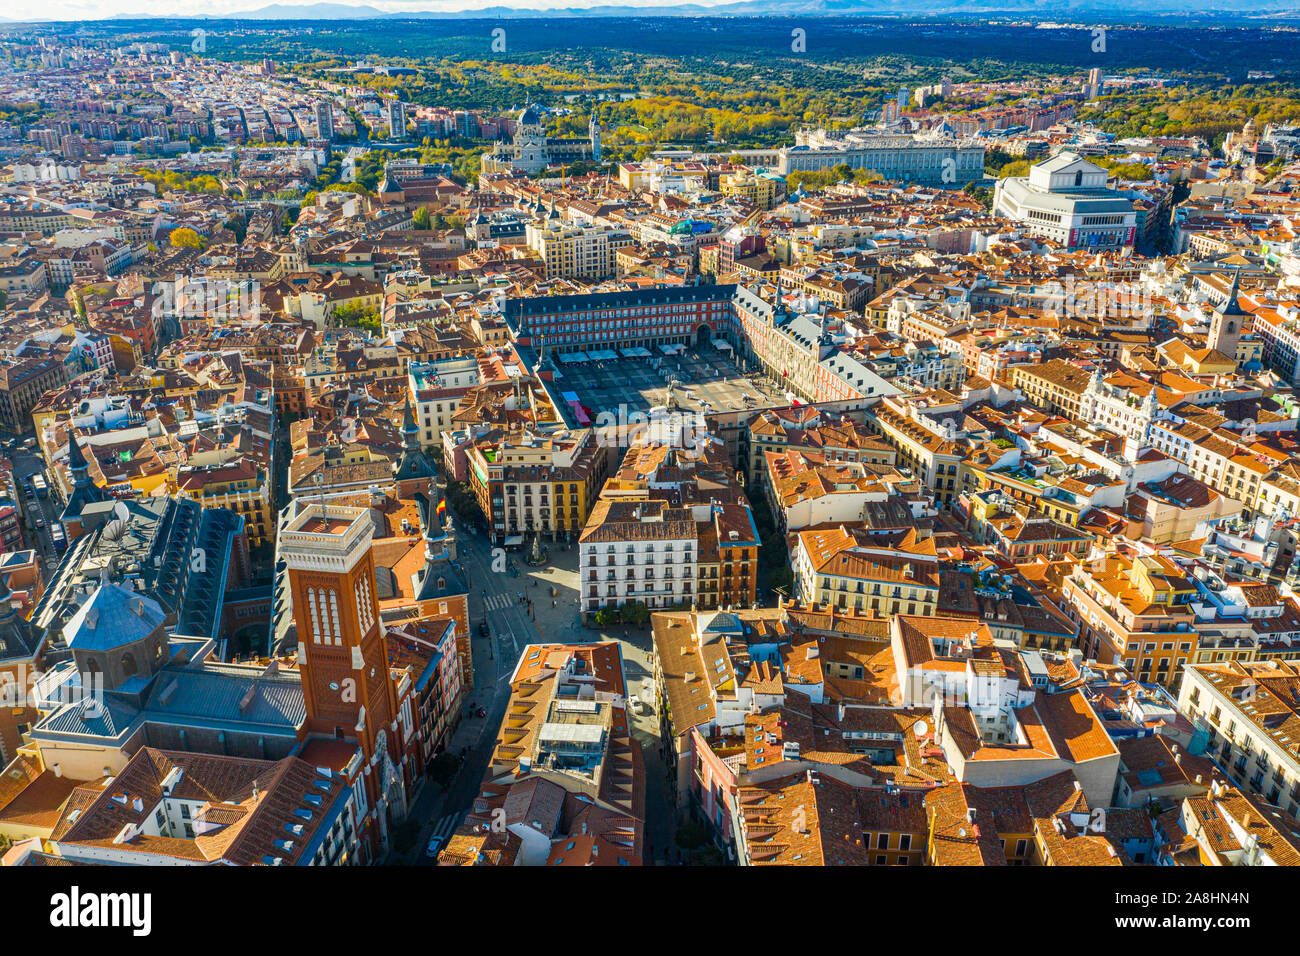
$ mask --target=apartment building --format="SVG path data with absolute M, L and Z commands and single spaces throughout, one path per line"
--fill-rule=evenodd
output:
M 753 605 L 757 597 L 757 581 L 759 534 L 748 504 L 710 505 L 704 512 L 703 519 L 696 522 L 698 540 L 696 603 L 700 609 L 742 607 Z
M 1289 384 L 1300 385 L 1300 307 L 1292 304 L 1273 307 L 1259 307 L 1254 310 L 1253 332 L 1262 341 L 1262 361 L 1269 368 L 1276 372 Z
M 782 609 L 697 612 L 682 611 L 661 612 L 652 615 L 656 712 L 660 714 L 680 801 L 695 793 L 709 819 L 724 833 L 730 832 L 733 813 L 726 796 L 737 781 L 734 769 L 715 756 L 719 750 L 725 755 L 736 754 L 746 735 L 746 722 L 750 714 L 785 701 L 785 682 L 774 679 L 779 673 L 815 701 L 821 701 L 824 684 L 819 660 L 813 660 L 808 671 L 784 667 L 816 644 L 803 641 L 794 646 Z
M 45 639 L 21 614 L 12 588 L 14 579 L 30 576 L 34 585 L 28 596 L 34 601 L 39 600 L 41 587 L 40 572 L 34 551 L 8 553 L 0 558 L 0 702 L 0 766 L 7 766 L 24 742 L 24 735 L 40 718 L 40 710 L 30 705 L 29 688 L 45 668 L 44 656 L 47 646 Z M 32 569 L 30 574 L 25 572 L 25 565 Z
M 958 498 L 962 490 L 963 463 L 966 457 L 966 450 L 958 441 L 960 434 L 954 425 L 947 423 L 941 424 L 919 413 L 915 405 L 895 398 L 888 398 L 866 410 L 866 423 L 897 451 L 897 464 L 910 470 L 933 496 L 936 505 L 947 508 Z
M 783 531 L 792 531 L 828 523 L 862 521 L 874 506 L 883 506 L 891 499 L 891 487 L 869 466 L 859 462 L 827 464 L 820 461 L 820 456 L 806 457 L 795 451 L 781 453 L 767 452 L 767 468 L 761 485 L 777 527 Z
M 447 844 L 443 865 L 559 866 L 563 865 L 640 866 L 645 852 L 645 778 L 640 746 L 630 732 L 624 665 L 617 641 L 582 644 L 532 644 L 525 646 L 510 678 L 510 702 L 470 815 Z
M 584 617 L 604 607 L 616 607 L 628 601 L 640 601 L 652 610 L 690 605 L 705 609 L 749 605 L 756 599 L 758 533 L 747 505 L 707 503 L 674 507 L 661 500 L 603 500 L 598 501 L 579 540 L 579 565 Z
M 0 232 L 20 234 L 34 232 L 46 237 L 54 235 L 61 230 L 72 228 L 77 224 L 75 219 L 70 213 L 49 206 L 33 204 L 23 205 L 11 201 L 0 206 Z
M 1244 505 L 1234 498 L 1221 494 L 1191 475 L 1179 473 L 1157 482 L 1143 482 L 1126 500 L 1125 505 L 1129 520 L 1129 536 L 1157 546 L 1166 546 L 1175 542 L 1194 538 L 1197 526 L 1204 522 L 1214 522 L 1235 517 L 1242 512 Z M 1268 481 L 1261 488 L 1261 500 L 1267 495 Z
M 663 501 L 602 501 L 597 502 L 579 540 L 579 574 L 584 618 L 603 607 L 617 606 L 627 601 L 640 601 L 653 610 L 695 602 L 699 547 L 694 516 L 689 508 L 673 508 Z
M 275 526 L 271 503 L 271 478 L 268 472 L 250 458 L 240 458 L 231 463 L 204 467 L 186 467 L 179 469 L 177 477 L 177 494 L 194 499 L 207 508 L 224 508 L 234 512 L 244 518 L 244 532 L 249 547 L 257 547 L 271 542 L 274 537 Z
M 563 536 L 575 539 L 585 525 L 608 472 L 607 448 L 598 442 L 592 429 L 565 430 L 543 435 L 524 429 L 494 430 L 470 442 L 465 451 L 470 483 L 495 543 L 523 545 L 523 536 L 539 532 L 549 533 L 553 539 Z
M 835 420 L 813 406 L 800 405 L 779 409 L 766 409 L 746 424 L 745 452 L 750 485 L 761 484 L 768 470 L 766 452 L 782 452 L 791 447 L 804 452 L 818 452 L 829 462 L 863 462 L 871 465 L 890 466 L 895 465 L 896 453 L 893 446 L 858 422 L 846 418 Z
M 730 173 L 722 173 L 719 177 L 719 191 L 725 196 L 741 199 L 765 211 L 773 208 L 778 196 L 778 184 L 783 188 L 785 183 L 778 177 L 767 174 L 759 174 L 749 170 L 740 170 Z
M 563 223 L 552 209 L 551 217 L 541 223 L 529 222 L 526 227 L 526 244 L 543 262 L 547 279 L 573 277 L 599 279 L 614 275 L 614 255 L 619 249 L 632 244 L 632 238 L 624 233 L 615 233 L 605 227 L 570 225 Z
M 1166 825 L 1171 830 L 1156 862 L 1161 865 L 1228 866 L 1300 866 L 1300 838 L 1294 825 L 1294 816 L 1263 801 L 1255 795 L 1217 781 L 1205 793 L 1185 798 L 1177 809 L 1169 811 L 1161 821 L 1162 830 Z
M 1081 791 L 1093 805 L 1107 805 L 1112 800 L 1120 754 L 1082 691 L 1077 688 L 1050 693 L 1032 677 L 1029 663 L 1012 642 L 995 639 L 989 627 L 966 619 L 940 616 L 916 617 L 897 615 L 890 621 L 890 641 L 901 705 L 933 709 L 935 744 L 942 748 L 956 780 L 986 787 L 1028 784 L 1067 770 L 1078 780 Z
M 1281 808 L 1291 821 L 1300 820 L 1300 710 L 1294 690 L 1300 680 L 1300 668 L 1294 660 L 1271 660 L 1252 662 L 1233 661 L 1191 665 L 1186 669 L 1178 700 L 1180 709 L 1201 729 L 1209 733 L 1207 754 L 1238 786 L 1269 805 Z
M 441 447 L 442 433 L 452 426 L 452 421 L 468 393 L 483 381 L 478 360 L 471 356 L 448 357 L 429 363 L 409 362 L 407 370 L 407 386 L 420 432 L 420 444 L 427 450 Z
M 311 753 L 269 760 L 168 750 L 145 746 L 136 751 L 106 787 L 88 782 L 71 791 L 67 806 L 48 833 L 33 833 L 31 840 L 19 844 L 13 865 L 278 866 L 340 866 L 356 864 L 361 856 L 358 836 L 367 806 L 350 785 L 347 775 L 309 761 Z M 358 765 L 361 752 L 353 747 Z
M 1168 557 L 1128 547 L 1103 553 L 1095 552 L 1090 558 L 1078 564 L 1061 585 L 1066 614 L 1079 625 L 1079 645 L 1087 657 L 1105 664 L 1119 665 L 1138 680 L 1174 688 L 1186 666 L 1196 654 L 1198 638 L 1194 625 L 1196 618 L 1191 605 L 1197 592 L 1181 566 Z
M 882 616 L 895 614 L 928 615 L 936 614 L 940 584 L 940 564 L 933 538 L 919 539 L 915 530 L 881 533 L 845 525 L 829 528 L 812 528 L 797 533 L 792 560 L 801 600 L 840 610 L 850 609 Z
M 1183 463 L 1192 475 L 1216 491 L 1243 504 L 1247 514 L 1254 514 L 1264 492 L 1264 481 L 1276 470 L 1279 460 L 1264 453 L 1264 449 L 1256 445 L 1254 428 L 1239 435 L 1220 427 L 1212 429 L 1188 420 L 1172 419 L 1158 421 L 1151 427 L 1150 440 L 1152 447 Z
M 22 358 L 11 361 L 0 362 L 0 429 L 17 434 L 25 433 L 32 427 L 31 414 L 32 410 L 46 391 L 57 388 L 68 381 L 66 364 L 52 357 Z
M 1092 379 L 1092 375 L 1088 370 L 1060 359 L 1053 359 L 1042 364 L 1013 366 L 1010 370 L 1012 384 L 1023 392 L 1029 401 L 1051 414 L 1079 421 L 1082 398 Z
M 0 261 L 0 292 L 10 299 L 36 294 L 46 289 L 49 277 L 45 262 L 38 257 L 10 258 L 6 261 Z M 0 260 L 7 258 L 0 254 Z
M 1153 844 L 1151 827 L 1143 809 L 1117 809 L 1108 807 L 1107 797 L 1086 795 L 1077 776 L 1066 770 L 1024 785 L 996 786 L 948 785 L 925 796 L 927 842 L 925 864 L 935 866 L 1117 866 L 1150 859 Z M 1103 832 L 1098 832 L 1096 811 L 1101 811 L 1108 824 Z
M 1088 554 L 1095 539 L 1092 534 L 1038 513 L 1030 507 L 1007 497 L 999 489 L 965 495 L 969 508 L 970 528 L 978 541 L 992 543 L 1004 557 L 1020 563 L 1041 556 L 1050 560 L 1066 555 L 1082 557 Z

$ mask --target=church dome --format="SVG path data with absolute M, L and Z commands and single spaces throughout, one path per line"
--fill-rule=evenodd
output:
M 520 113 L 517 120 L 518 125 L 523 126 L 536 126 L 541 125 L 541 116 L 533 105 L 529 104 Z
M 153 598 L 116 583 L 102 583 L 80 607 L 64 627 L 63 634 L 67 645 L 74 650 L 110 650 L 143 640 L 164 624 L 166 616 L 161 607 Z

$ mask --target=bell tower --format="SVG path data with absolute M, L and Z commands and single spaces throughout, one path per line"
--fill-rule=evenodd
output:
M 387 731 L 395 718 L 396 705 L 375 589 L 371 522 L 368 510 L 314 502 L 302 510 L 281 533 L 281 554 L 287 566 L 298 638 L 298 653 L 306 711 L 306 733 L 310 735 L 356 741 L 368 762 L 387 755 L 376 753 L 380 741 L 396 743 Z
M 404 410 L 402 433 L 403 437 L 403 450 L 393 467 L 397 496 L 405 498 L 421 493 L 431 497 L 435 496 L 436 464 L 421 450 L 420 431 L 408 394 Z
M 1253 316 L 1242 308 L 1239 302 L 1239 290 L 1240 268 L 1234 274 L 1226 300 L 1212 313 L 1209 333 L 1207 337 L 1207 346 L 1235 360 L 1239 338 L 1246 329 L 1242 325 L 1253 320 Z

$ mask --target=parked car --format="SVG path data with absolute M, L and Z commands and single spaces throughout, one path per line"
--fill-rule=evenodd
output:
M 481 637 L 490 637 L 490 629 L 486 621 L 481 621 L 478 626 L 478 630 Z
M 426 856 L 436 859 L 442 847 L 444 841 L 444 837 L 436 835 L 430 839 L 426 849 Z

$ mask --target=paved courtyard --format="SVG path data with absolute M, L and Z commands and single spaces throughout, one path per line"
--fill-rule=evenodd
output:
M 558 391 L 576 394 L 580 402 L 589 409 L 593 424 L 602 412 L 617 414 L 620 406 L 624 406 L 629 414 L 664 405 L 668 380 L 676 378 L 675 401 L 678 408 L 688 411 L 716 412 L 784 403 L 784 396 L 760 375 L 745 375 L 736 366 L 729 353 L 708 344 L 694 347 L 676 356 L 626 357 L 582 364 L 561 364 Z

